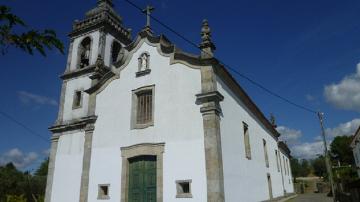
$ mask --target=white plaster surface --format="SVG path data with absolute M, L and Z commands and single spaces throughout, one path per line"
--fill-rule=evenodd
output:
M 223 112 L 221 122 L 221 136 L 224 172 L 225 196 L 225 200 L 231 202 L 241 201 L 248 202 L 262 201 L 270 198 L 267 180 L 267 173 L 271 175 L 273 197 L 278 197 L 283 195 L 283 190 L 281 172 L 278 172 L 276 161 L 275 149 L 278 150 L 277 141 L 269 134 L 271 134 L 260 122 L 231 91 L 220 78 L 217 78 L 218 90 L 224 97 L 224 101 L 220 104 Z M 247 159 L 245 155 L 243 127 L 243 121 L 248 125 L 251 149 L 251 160 Z M 266 140 L 269 160 L 269 168 L 266 167 L 263 145 L 263 139 Z
M 80 187 L 82 168 L 83 151 L 84 139 L 84 132 L 77 132 L 73 134 L 62 135 L 59 139 L 55 163 L 54 177 L 53 181 L 51 201 L 54 202 L 72 202 L 79 201 L 80 191 Z
M 142 143 L 165 143 L 165 150 L 163 156 L 163 201 L 206 201 L 206 181 L 205 160 L 202 116 L 200 112 L 200 106 L 195 104 L 196 96 L 201 90 L 200 70 L 187 67 L 182 64 L 176 64 L 170 65 L 170 58 L 160 55 L 155 47 L 143 43 L 134 53 L 129 63 L 120 73 L 120 78 L 111 82 L 103 91 L 98 94 L 96 104 L 96 113 L 98 117 L 95 127 L 90 171 L 89 194 L 89 202 L 97 201 L 97 190 L 98 184 L 110 184 L 110 201 L 120 201 L 121 179 L 121 147 Z M 143 129 L 130 129 L 132 97 L 132 90 L 149 85 L 155 85 L 154 126 Z M 192 190 L 193 198 L 181 199 L 176 199 L 176 187 L 175 180 L 192 179 Z M 150 52 L 150 74 L 138 78 L 134 75 L 138 69 L 138 56 L 145 51 Z
M 89 95 L 87 93 L 83 92 L 82 93 L 82 102 L 81 107 L 74 109 L 73 110 L 74 93 L 79 90 L 83 91 L 91 87 L 91 80 L 86 75 L 84 76 L 79 78 L 73 79 L 68 81 L 66 85 L 65 96 L 64 107 L 63 116 L 63 120 L 66 121 L 76 119 L 87 116 Z
M 179 63 L 170 65 L 170 58 L 159 54 L 156 47 L 144 42 L 133 50 L 132 58 L 120 72 L 120 78 L 110 82 L 97 96 L 95 113 L 98 117 L 93 136 L 90 171 L 88 202 L 98 201 L 98 184 L 110 184 L 109 193 L 110 197 L 109 201 L 119 202 L 121 197 L 121 176 L 122 160 L 120 148 L 142 143 L 165 143 L 165 149 L 163 157 L 163 202 L 182 201 L 206 202 L 207 198 L 203 121 L 200 111 L 200 106 L 195 103 L 196 95 L 201 92 L 201 77 L 200 70 L 191 68 Z M 221 105 L 223 113 L 221 119 L 221 138 L 224 170 L 225 198 L 227 202 L 245 202 L 260 201 L 269 199 L 267 179 L 267 173 L 271 175 L 273 197 L 283 196 L 284 190 L 288 193 L 294 192 L 290 174 L 286 175 L 282 164 L 282 172 L 278 172 L 276 160 L 275 150 L 280 151 L 277 145 L 276 139 L 271 136 L 269 132 L 244 105 L 219 78 L 217 78 L 218 90 L 225 98 Z M 56 159 L 52 201 L 66 202 L 79 201 L 79 196 L 84 142 L 83 132 L 60 136 Z M 154 126 L 143 129 L 131 129 L 132 90 L 149 85 L 155 85 Z M 86 76 L 68 81 L 66 87 L 63 120 L 68 121 L 87 116 L 88 104 L 88 95 L 84 92 L 81 109 L 72 109 L 74 90 L 87 89 L 91 86 L 91 80 Z M 176 180 L 187 180 L 192 179 L 191 185 L 193 198 L 176 198 Z M 138 69 L 138 57 L 145 51 L 150 54 L 150 64 L 151 74 L 139 77 L 135 76 Z M 242 122 L 248 123 L 251 148 L 251 161 L 245 157 L 243 130 Z M 99 32 L 94 32 L 90 34 L 93 40 L 91 64 L 95 63 L 99 38 Z M 113 40 L 112 36 L 106 35 L 105 64 L 109 64 L 111 44 Z M 263 138 L 267 143 L 269 162 L 269 168 L 266 167 L 263 146 Z M 75 68 L 77 51 L 73 52 L 71 68 Z M 75 51 L 83 37 L 74 40 Z

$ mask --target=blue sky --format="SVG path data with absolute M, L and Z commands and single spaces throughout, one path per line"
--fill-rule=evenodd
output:
M 133 0 L 137 4 L 143 6 L 150 4 L 156 8 L 154 15 L 194 42 L 200 42 L 200 31 L 202 19 L 208 19 L 213 32 L 213 40 L 217 47 L 216 56 L 234 68 L 279 94 L 295 102 L 313 109 L 325 112 L 325 124 L 330 140 L 335 136 L 342 134 L 351 134 L 360 123 L 359 115 L 360 109 L 360 69 L 357 73 L 357 65 L 360 61 L 360 2 L 356 0 L 341 1 L 333 0 L 302 1 L 274 0 L 239 0 L 235 1 L 227 0 L 219 1 L 161 0 L 157 1 Z M 57 114 L 61 83 L 59 77 L 65 69 L 66 57 L 57 51 L 48 52 L 48 57 L 43 57 L 38 54 L 30 56 L 18 50 L 10 48 L 7 54 L 0 56 L 1 60 L 0 86 L 2 86 L 0 109 L 48 139 L 51 135 L 47 129 L 55 120 Z M 279 129 L 291 147 L 295 156 L 309 158 L 321 152 L 322 148 L 318 138 L 320 131 L 319 124 L 316 116 L 287 104 L 269 95 L 240 77 L 234 76 L 267 116 L 272 112 L 276 117 Z M 62 0 L 57 1 L 35 0 L 30 1 L 18 0 L 0 0 L 1 4 L 9 5 L 16 14 L 23 18 L 30 27 L 41 29 L 50 28 L 54 29 L 67 48 L 69 42 L 67 35 L 71 30 L 72 22 L 76 19 L 82 19 L 86 11 L 95 6 L 96 0 Z M 0 115 L 0 164 L 11 160 L 17 162 L 18 167 L 24 169 L 34 169 L 47 154 L 50 143 L 34 136 L 27 131 Z M 144 25 L 146 20 L 144 16 L 123 0 L 114 0 L 117 10 L 123 18 L 124 25 L 132 29 L 135 35 Z M 199 51 L 160 26 L 153 22 L 153 28 L 156 34 L 164 34 L 181 48 L 189 52 L 198 53 Z

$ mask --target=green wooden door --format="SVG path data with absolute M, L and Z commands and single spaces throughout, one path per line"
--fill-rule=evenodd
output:
M 156 202 L 156 156 L 140 156 L 130 159 L 129 160 L 129 202 Z

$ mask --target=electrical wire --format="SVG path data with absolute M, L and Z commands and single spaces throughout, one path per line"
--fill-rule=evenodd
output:
M 48 143 L 50 141 L 44 137 L 27 126 L 21 122 L 17 120 L 5 112 L 1 111 L 0 112 L 1 115 L 19 126 L 20 126 L 34 136 L 35 136 Z

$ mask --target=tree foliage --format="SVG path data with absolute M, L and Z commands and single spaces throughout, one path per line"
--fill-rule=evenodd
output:
M 11 13 L 11 9 L 6 6 L 0 5 L 0 48 L 1 54 L 5 54 L 10 46 L 22 49 L 24 51 L 32 55 L 36 49 L 41 55 L 46 56 L 45 48 L 50 49 L 56 48 L 62 53 L 64 53 L 64 47 L 62 42 L 57 38 L 56 34 L 53 30 L 47 29 L 42 31 L 31 29 L 19 34 L 15 33 L 14 29 L 18 26 L 24 28 L 28 28 L 24 21 L 17 16 Z
M 41 164 L 39 168 L 35 171 L 35 176 L 47 176 L 48 169 L 49 159 L 50 158 L 46 158 Z
M 311 163 L 311 165 L 313 169 L 314 174 L 317 176 L 322 177 L 326 177 L 327 175 L 325 160 L 325 157 L 321 155 L 322 156 L 317 157 L 317 158 L 312 160 Z
M 28 172 L 22 172 L 16 169 L 16 167 L 11 163 L 4 166 L 0 166 L 0 202 L 9 202 L 7 201 L 16 202 L 24 202 L 22 201 L 31 202 L 42 202 L 44 198 L 46 185 L 47 167 L 48 163 L 48 159 L 45 159 L 40 166 L 36 171 L 34 175 Z
M 335 160 L 334 158 L 332 159 L 336 161 L 339 160 L 341 164 L 342 165 L 353 165 L 354 163 L 354 159 L 352 149 L 350 148 L 350 144 L 352 140 L 352 136 L 336 136 L 330 145 L 330 151 L 333 157 L 335 157 Z
M 311 170 L 311 167 L 308 160 L 304 159 L 300 160 L 295 158 L 292 158 L 290 161 L 291 165 L 292 175 L 294 177 L 294 181 L 296 181 L 296 178 L 299 177 L 306 177 L 310 174 Z

